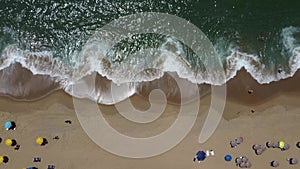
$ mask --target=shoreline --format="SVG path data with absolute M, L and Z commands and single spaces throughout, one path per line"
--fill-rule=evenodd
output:
M 300 117 L 299 99 L 300 93 L 297 87 L 298 75 L 296 79 L 291 78 L 279 83 L 281 85 L 271 84 L 267 86 L 259 86 L 254 80 L 248 79 L 244 71 L 239 74 L 240 80 L 229 81 L 227 88 L 228 95 L 223 116 L 215 132 L 204 144 L 199 144 L 198 139 L 200 132 L 205 121 L 210 104 L 210 95 L 201 98 L 200 107 L 196 121 L 193 127 L 186 137 L 174 148 L 164 153 L 154 157 L 143 159 L 136 159 L 124 158 L 110 153 L 104 150 L 92 141 L 83 130 L 78 120 L 74 110 L 72 97 L 61 90 L 56 91 L 36 101 L 30 102 L 15 101 L 7 97 L 0 97 L 0 124 L 12 119 L 17 125 L 16 131 L 7 131 L 1 126 L 2 139 L 13 138 L 21 145 L 20 150 L 16 151 L 4 144 L 0 144 L 2 154 L 8 156 L 11 160 L 6 164 L 1 164 L 8 168 L 19 168 L 33 166 L 44 168 L 53 163 L 57 168 L 74 169 L 81 168 L 98 169 L 99 167 L 117 169 L 137 169 L 141 167 L 145 169 L 162 168 L 169 168 L 178 169 L 203 167 L 209 169 L 220 168 L 224 169 L 236 167 L 234 161 L 224 162 L 224 156 L 229 153 L 234 158 L 246 155 L 253 165 L 251 169 L 267 168 L 270 161 L 278 160 L 281 167 L 286 168 L 290 167 L 284 159 L 292 157 L 300 159 L 300 151 L 295 146 L 296 142 L 300 141 L 298 135 Z M 163 132 L 174 123 L 178 114 L 179 106 L 174 104 L 168 104 L 163 114 L 155 121 L 145 124 L 133 123 L 121 116 L 114 105 L 98 105 L 107 121 L 115 130 L 125 135 L 133 137 L 149 137 Z M 291 146 L 290 150 L 283 152 L 269 149 L 260 156 L 256 156 L 251 148 L 253 144 L 263 144 L 267 141 L 278 141 L 283 140 Z M 141 111 L 149 109 L 150 104 L 146 98 L 134 94 L 130 99 L 133 105 Z M 202 163 L 194 163 L 192 159 L 197 151 L 213 149 L 216 155 L 209 157 Z M 244 137 L 244 143 L 234 149 L 230 148 L 229 141 L 240 136 Z M 40 136 L 48 138 L 49 144 L 44 147 L 39 147 L 33 141 Z M 42 163 L 32 163 L 32 157 L 42 157 Z M 255 100 L 261 96 L 258 91 L 264 91 L 264 98 Z M 240 86 L 241 81 L 247 82 L 249 86 Z M 73 124 L 66 124 L 64 120 L 71 120 Z M 249 87 L 254 90 L 252 94 L 248 94 Z M 59 136 L 60 140 L 52 140 L 54 136 Z M 287 87 L 283 91 L 276 90 L 281 87 Z M 254 114 L 250 111 L 255 108 Z M 279 93 L 274 94 L 274 90 Z
M 0 75 L 2 80 L 0 84 L 0 96 L 5 97 L 9 97 L 14 100 L 19 101 L 36 101 L 49 95 L 58 90 L 64 90 L 64 92 L 70 93 L 70 86 L 69 86 L 63 82 L 64 84 L 59 84 L 58 80 L 48 75 L 34 75 L 31 71 L 24 68 L 18 63 L 0 71 Z M 111 101 L 111 90 L 107 87 L 114 83 L 96 73 L 96 87 L 93 93 L 89 93 L 93 98 L 98 97 L 100 104 L 106 104 L 111 105 L 115 102 L 125 99 L 135 91 L 135 95 L 140 95 L 147 98 L 151 91 L 156 88 L 163 90 L 165 92 L 170 103 L 180 103 L 180 97 L 181 97 L 178 86 L 173 78 L 175 78 L 180 81 L 184 87 L 184 93 L 187 93 L 186 100 L 188 102 L 195 97 L 193 91 L 188 91 L 195 84 L 185 79 L 180 78 L 176 73 L 171 73 L 175 77 L 171 77 L 170 72 L 164 74 L 164 76 L 159 79 L 147 82 L 141 82 L 137 84 L 131 84 L 127 93 L 122 93 L 122 96 L 115 101 Z M 268 97 L 263 94 L 259 94 L 267 90 L 268 96 L 272 92 L 276 94 L 286 90 L 290 90 L 290 88 L 295 88 L 295 84 L 300 82 L 300 70 L 296 71 L 293 77 L 282 79 L 278 81 L 274 81 L 268 84 L 259 84 L 245 68 L 241 68 L 235 76 L 226 82 L 228 97 L 236 99 L 238 101 L 244 102 L 247 104 L 254 101 L 261 100 Z M 210 85 L 206 84 L 197 84 L 198 86 L 200 96 L 204 96 L 210 93 Z M 244 95 L 249 89 L 257 91 L 252 94 L 252 99 L 244 100 L 249 97 Z M 83 78 L 81 82 L 85 82 L 91 87 L 89 82 L 93 75 L 90 75 Z M 238 90 L 243 94 L 239 96 L 237 95 L 231 96 L 234 90 Z M 80 92 L 77 93 L 78 97 L 87 97 Z M 275 76 L 281 76 L 279 74 Z M 135 87 L 131 85 L 136 85 Z

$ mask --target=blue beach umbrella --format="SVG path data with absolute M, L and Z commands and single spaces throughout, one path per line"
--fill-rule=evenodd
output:
M 197 160 L 199 161 L 203 161 L 206 157 L 206 153 L 203 151 L 199 151 L 196 155 Z
M 5 122 L 4 126 L 6 129 L 10 129 L 12 127 L 12 123 L 10 121 L 6 121 L 8 122 Z
M 228 162 L 232 160 L 232 157 L 229 155 L 227 155 L 224 157 L 225 161 L 229 161 Z

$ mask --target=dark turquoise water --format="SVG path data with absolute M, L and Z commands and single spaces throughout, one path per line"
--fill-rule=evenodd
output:
M 211 0 L 197 0 L 141 1 L 126 0 L 102 1 L 70 1 L 59 0 L 55 1 L 45 0 L 1 0 L 0 13 L 0 49 L 2 53 L 2 59 L 10 60 L 10 63 L 21 62 L 26 68 L 28 57 L 32 55 L 42 57 L 46 55 L 51 58 L 60 58 L 65 67 L 73 67 L 78 64 L 81 50 L 94 32 L 115 19 L 124 16 L 144 12 L 158 12 L 171 14 L 183 18 L 197 26 L 210 39 L 223 62 L 229 80 L 240 69 L 244 66 L 259 83 L 267 83 L 292 76 L 299 67 L 299 60 L 298 50 L 300 38 L 300 1 L 296 0 Z M 119 57 L 118 61 L 122 64 L 133 63 L 138 64 L 139 59 L 126 57 L 145 46 L 156 48 L 160 48 L 169 37 L 152 34 L 146 34 L 124 40 L 112 49 L 114 54 L 121 50 L 126 49 Z M 192 61 L 197 60 L 197 56 L 182 45 L 178 47 L 185 52 L 182 56 L 195 76 L 205 71 L 200 61 Z M 214 84 L 217 80 L 212 78 L 200 79 L 195 78 L 194 82 L 200 83 L 204 82 Z M 93 63 L 91 70 L 108 76 L 101 67 L 96 68 L 98 63 Z M 124 71 L 132 71 L 129 65 L 123 66 Z M 120 75 L 120 77 L 132 79 L 132 75 Z M 155 54 L 150 52 L 149 57 L 146 53 L 144 57 L 150 58 Z M 39 75 L 39 69 L 30 69 Z M 146 59 L 148 63 L 154 65 L 151 59 Z M 10 64 L 1 65 L 1 70 Z M 53 70 L 49 69 L 49 75 L 53 75 Z M 43 68 L 43 74 L 47 74 L 45 70 L 47 66 Z M 144 71 L 141 66 L 139 71 Z M 105 47 L 99 46 L 99 50 Z M 174 71 L 181 71 L 174 68 Z

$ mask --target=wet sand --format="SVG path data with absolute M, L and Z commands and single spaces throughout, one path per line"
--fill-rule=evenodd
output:
M 187 169 L 200 168 L 215 169 L 237 168 L 234 161 L 225 162 L 224 156 L 229 153 L 233 158 L 241 156 L 247 156 L 251 162 L 253 169 L 268 168 L 271 161 L 276 160 L 280 163 L 279 169 L 297 168 L 300 164 L 296 166 L 289 166 L 286 159 L 291 157 L 300 158 L 300 150 L 295 145 L 300 140 L 299 136 L 300 122 L 300 108 L 299 103 L 300 93 L 297 84 L 299 84 L 299 73 L 293 78 L 267 85 L 259 85 L 242 70 L 237 77 L 227 83 L 228 96 L 223 117 L 216 131 L 205 144 L 198 144 L 198 138 L 210 105 L 210 95 L 201 98 L 200 108 L 196 122 L 189 134 L 179 145 L 165 153 L 151 158 L 141 159 L 131 159 L 117 156 L 105 151 L 98 146 L 85 134 L 78 121 L 73 107 L 72 98 L 68 95 L 61 91 L 57 91 L 39 100 L 32 102 L 18 102 L 6 97 L 0 97 L 0 121 L 1 125 L 8 120 L 16 121 L 17 127 L 16 131 L 6 131 L 2 126 L 0 130 L 3 141 L 0 145 L 0 154 L 9 156 L 8 164 L 1 164 L 1 168 L 20 168 L 33 166 L 46 169 L 49 164 L 55 165 L 57 169 L 79 169 L 83 168 L 94 169 L 104 168 L 115 169 L 136 169 L 140 168 L 149 169 L 158 168 Z M 166 109 L 160 118 L 149 124 L 137 124 L 124 119 L 113 106 L 99 105 L 106 119 L 113 128 L 126 135 L 137 137 L 147 137 L 160 133 L 169 127 L 177 117 L 179 106 L 172 104 L 168 104 Z M 268 141 L 277 141 L 282 140 L 290 144 L 291 148 L 284 153 L 277 149 L 268 149 L 260 156 L 256 156 L 252 148 L 252 144 L 264 144 Z M 199 164 L 192 161 L 195 154 L 199 150 L 214 150 L 215 156 L 209 157 L 203 162 Z M 142 97 L 135 95 L 130 99 L 138 109 L 144 110 L 149 107 L 149 102 Z M 4 142 L 6 138 L 14 138 L 21 146 L 18 151 L 6 146 Z M 240 135 L 244 138 L 244 142 L 236 148 L 231 148 L 229 142 Z M 49 143 L 43 147 L 36 145 L 34 140 L 40 136 L 47 138 Z M 41 157 L 41 163 L 32 163 L 33 157 Z M 73 124 L 66 124 L 64 120 L 71 120 Z M 53 136 L 59 136 L 60 140 L 53 140 Z M 253 94 L 247 94 L 249 89 L 253 90 Z

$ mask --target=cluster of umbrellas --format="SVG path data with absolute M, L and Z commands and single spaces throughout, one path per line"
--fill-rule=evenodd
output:
M 262 155 L 263 152 L 267 150 L 267 148 L 277 148 L 281 150 L 281 151 L 285 151 L 290 149 L 290 145 L 284 142 L 285 141 L 272 142 L 274 141 L 269 141 L 265 143 L 267 144 L 266 145 L 262 145 L 256 144 L 252 146 L 253 150 L 254 150 L 256 155 Z M 240 167 L 241 168 L 251 168 L 252 164 L 251 163 L 247 157 L 243 156 L 244 157 L 237 157 L 235 160 L 236 166 Z M 194 162 L 197 161 L 200 163 L 200 161 L 204 161 L 206 158 L 206 157 L 210 155 L 210 152 L 215 153 L 211 150 L 206 152 L 202 151 L 198 151 L 195 156 L 193 160 Z M 235 148 L 242 143 L 243 143 L 243 137 L 239 137 L 235 139 L 231 141 L 230 140 L 230 144 L 231 148 Z M 290 165 L 294 165 L 298 163 L 298 160 L 295 158 L 288 158 L 287 160 Z M 279 162 L 275 160 L 270 162 L 270 166 L 273 167 L 277 167 L 279 166 Z M 228 162 L 232 160 L 232 159 L 231 155 L 225 155 L 224 159 Z M 300 147 L 300 142 L 299 141 L 296 145 L 299 149 Z
M 267 147 L 270 148 L 278 148 L 282 150 L 283 151 L 285 151 L 289 149 L 290 147 L 291 146 L 283 141 L 276 142 L 270 141 L 269 140 L 266 144 Z
M 266 141 L 266 146 L 257 144 L 253 145 L 253 147 L 252 147 L 255 152 L 256 155 L 260 155 L 268 148 L 277 148 L 281 150 L 282 151 L 286 151 L 290 149 L 290 145 L 286 143 L 283 141 L 274 142 L 272 141 L 268 141 L 267 143 Z M 298 160 L 295 158 L 288 158 L 287 160 L 290 165 L 294 165 L 298 163 Z M 273 161 L 271 161 L 270 164 L 271 167 L 277 167 L 279 166 L 279 162 L 275 160 Z M 299 149 L 300 147 L 300 142 L 299 141 L 296 145 Z
M 5 141 L 5 145 L 9 147 L 14 147 L 15 150 L 18 150 L 20 147 L 20 145 L 18 145 L 16 140 L 14 139 L 6 139 Z M 7 130 L 16 130 L 16 123 L 12 121 L 7 121 L 6 123 L 5 121 L 4 128 Z M 37 145 L 44 146 L 48 143 L 47 139 L 42 137 L 38 137 L 35 142 Z M 4 163 L 8 163 L 9 159 L 7 156 L 0 156 L 0 164 Z M 29 167 L 27 168 L 22 168 L 25 169 L 38 169 L 35 167 Z M 0 142 L 2 142 L 2 140 L 0 137 Z M 53 166 L 52 168 L 54 169 Z
M 235 160 L 236 166 L 240 167 L 241 168 L 250 168 L 252 165 L 250 161 L 247 157 L 243 156 L 244 157 L 237 157 Z M 239 145 L 243 143 L 244 139 L 243 137 L 238 137 L 234 139 L 235 140 L 230 141 L 230 144 L 231 148 L 235 148 Z
M 6 123 L 5 121 L 4 128 L 7 130 L 15 130 L 16 128 L 16 126 L 15 122 L 11 121 L 7 121 Z M 16 146 L 15 150 L 16 149 L 20 148 L 19 147 L 19 145 L 17 146 L 17 144 L 16 140 L 12 139 L 6 139 L 5 142 L 6 145 L 9 146 Z M 7 156 L 0 156 L 0 164 L 4 163 L 8 163 L 9 159 Z M 0 138 L 0 142 L 2 142 L 2 138 Z

